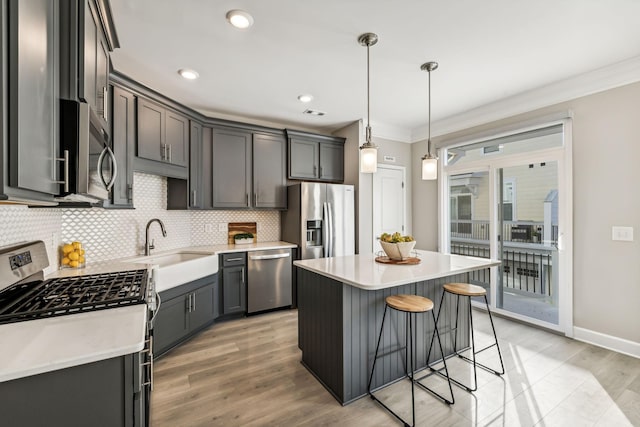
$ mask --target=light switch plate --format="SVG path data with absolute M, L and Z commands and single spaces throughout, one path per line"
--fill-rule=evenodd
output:
M 228 230 L 228 224 L 226 223 L 219 223 L 218 226 L 218 231 L 221 232 L 227 232 Z
M 617 241 L 634 241 L 633 232 L 633 227 L 619 226 L 612 226 L 612 240 Z

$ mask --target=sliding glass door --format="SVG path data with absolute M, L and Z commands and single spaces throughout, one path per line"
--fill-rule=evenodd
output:
M 442 202 L 444 218 L 448 218 L 441 233 L 441 246 L 450 253 L 497 259 L 501 261 L 501 265 L 491 271 L 476 273 L 468 278 L 472 283 L 486 287 L 494 310 L 503 314 L 570 334 L 572 329 L 570 232 L 571 228 L 571 187 L 570 158 L 567 154 L 569 130 L 564 123 L 490 139 L 462 144 L 445 149 L 446 161 L 443 169 Z

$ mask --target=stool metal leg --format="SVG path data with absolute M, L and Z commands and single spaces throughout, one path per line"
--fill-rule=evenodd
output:
M 371 390 L 372 380 L 374 375 L 376 362 L 377 361 L 380 344 L 385 322 L 386 314 L 388 306 L 386 304 L 384 309 L 383 318 L 373 363 L 368 385 L 368 392 L 371 398 L 377 402 L 395 417 L 402 422 L 405 427 L 410 427 L 415 426 L 415 407 L 413 370 L 414 372 L 413 355 L 414 347 L 412 329 L 412 320 L 409 313 L 405 313 L 406 317 L 405 320 L 407 327 L 405 329 L 405 370 L 407 375 L 411 381 L 412 407 L 412 424 L 410 425 L 383 402 L 374 395 Z M 411 364 L 408 371 L 406 364 L 409 358 Z M 409 354 L 409 343 L 411 343 L 411 354 Z
M 460 295 L 456 294 L 456 322 L 453 331 L 455 331 L 454 338 L 454 353 L 444 359 L 457 355 L 462 359 L 472 364 L 474 376 L 473 388 L 453 378 L 447 376 L 450 381 L 467 391 L 472 392 L 477 390 L 477 366 L 496 375 L 503 375 L 505 371 L 502 357 L 497 338 L 497 336 L 486 296 L 484 294 L 484 298 L 494 337 L 495 342 L 477 351 L 475 349 L 475 336 L 474 332 L 472 308 L 471 301 L 471 297 L 468 297 L 468 307 L 471 342 L 471 359 L 460 353 L 462 350 L 457 350 L 457 333 L 459 313 L 459 303 Z M 476 361 L 476 355 L 486 350 L 496 345 L 501 366 L 501 372 L 480 363 Z M 448 292 L 443 293 L 438 315 L 439 320 L 443 299 Z M 447 377 L 436 369 L 431 368 L 433 372 L 445 378 Z M 430 346 L 429 353 L 432 351 Z
M 451 380 L 449 374 L 440 337 L 437 327 L 437 319 L 432 309 L 432 317 L 434 321 L 434 333 L 432 336 L 432 341 L 429 350 L 429 354 L 433 344 L 433 340 L 437 338 L 442 357 L 443 366 L 442 370 L 446 371 L 444 375 L 439 370 L 432 367 L 429 363 L 427 357 L 427 366 L 432 372 L 415 380 L 415 382 L 418 386 L 434 395 L 445 403 L 454 405 L 455 401 L 451 384 Z M 421 383 L 420 381 L 432 375 L 437 374 L 447 379 L 451 398 L 447 400 L 447 398 Z
M 388 306 L 385 303 L 385 308 L 383 314 L 382 322 L 378 339 L 375 352 L 373 364 L 369 380 L 367 390 L 368 388 L 368 392 L 371 396 L 371 387 L 373 376 L 375 371 L 375 367 L 377 359 L 380 344 L 383 331 L 384 325 L 385 320 Z

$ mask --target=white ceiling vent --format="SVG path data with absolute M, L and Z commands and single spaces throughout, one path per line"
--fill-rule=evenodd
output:
M 322 111 L 310 109 L 306 109 L 303 113 L 304 114 L 318 116 L 324 116 L 326 113 Z

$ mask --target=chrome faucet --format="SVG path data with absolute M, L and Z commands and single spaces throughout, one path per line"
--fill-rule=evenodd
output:
M 160 219 L 156 218 L 149 220 L 146 226 L 145 243 L 145 256 L 151 255 L 150 254 L 151 249 L 155 249 L 154 243 L 154 239 L 149 242 L 149 232 L 150 226 L 153 222 L 157 222 L 160 225 L 163 237 L 166 237 L 166 232 L 165 227 L 163 223 Z

